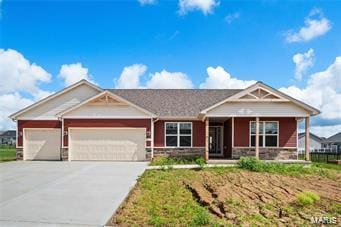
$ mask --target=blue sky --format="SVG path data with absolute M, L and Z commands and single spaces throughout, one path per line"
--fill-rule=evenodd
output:
M 118 86 L 124 68 L 137 64 L 145 66 L 125 73 L 138 73 L 138 86 L 147 87 L 160 82 L 148 83 L 154 75 L 161 75 L 171 77 L 176 72 L 181 73 L 179 82 L 185 77 L 190 87 L 203 87 L 214 88 L 214 80 L 209 87 L 205 81 L 208 76 L 207 68 L 211 67 L 211 75 L 229 73 L 230 77 L 242 81 L 235 86 L 245 85 L 249 80 L 259 80 L 306 101 L 310 95 L 308 90 L 314 73 L 324 72 L 335 63 L 336 57 L 341 56 L 341 2 L 323 1 L 228 1 L 207 0 L 207 5 L 201 5 L 194 0 L 160 1 L 144 4 L 136 0 L 124 1 L 9 1 L 3 0 L 1 7 L 1 47 L 4 51 L 11 49 L 22 55 L 24 59 L 41 67 L 50 77 L 43 79 L 36 79 L 33 86 L 46 93 L 64 88 L 67 75 L 61 76 L 61 66 L 80 63 L 80 69 L 88 69 L 85 76 L 105 88 Z M 323 116 L 316 120 L 316 126 L 328 126 L 340 124 L 334 131 L 341 129 L 341 114 L 337 108 L 333 116 Z M 18 88 L 4 92 L 0 95 L 18 94 L 23 99 L 37 100 L 37 96 L 31 94 L 33 89 Z M 341 81 L 341 70 L 335 72 L 331 81 Z M 341 85 L 331 86 L 337 98 L 340 93 Z M 309 102 L 319 108 L 328 104 L 323 100 L 317 103 Z M 297 54 L 301 54 L 302 61 L 294 62 L 293 57 Z M 308 21 L 318 23 L 315 32 L 313 26 L 309 27 Z M 299 33 L 304 26 L 308 29 L 308 33 Z M 162 69 L 171 74 L 163 75 Z M 327 91 L 321 93 L 321 97 L 327 95 Z M 223 68 L 219 73 L 217 67 Z M 182 1 L 184 8 L 179 7 Z M 231 80 L 224 80 L 227 84 Z

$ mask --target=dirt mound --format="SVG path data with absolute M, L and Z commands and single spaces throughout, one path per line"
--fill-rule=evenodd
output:
M 244 171 L 231 173 L 227 173 L 220 175 L 207 171 L 202 171 L 197 179 L 184 181 L 185 186 L 191 191 L 193 195 L 202 206 L 207 206 L 211 213 L 224 219 L 231 224 L 240 224 L 247 225 L 249 219 L 259 219 L 259 223 L 265 223 L 279 225 L 296 225 L 309 222 L 313 216 L 319 217 L 325 214 L 334 214 L 340 212 L 339 207 L 341 203 L 341 179 L 333 180 L 316 176 L 306 176 L 296 177 Z M 316 193 L 322 198 L 316 205 L 305 207 L 300 207 L 297 203 L 296 197 L 298 193 L 303 191 L 311 191 Z M 336 211 L 333 205 L 339 206 Z

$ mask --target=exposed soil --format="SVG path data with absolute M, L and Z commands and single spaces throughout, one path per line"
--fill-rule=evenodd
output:
M 226 173 L 220 175 L 213 172 L 205 171 L 197 172 L 201 176 L 194 179 L 187 179 L 183 181 L 184 184 L 202 206 L 206 206 L 213 215 L 226 220 L 229 224 L 238 224 L 247 225 L 247 219 L 259 218 L 261 222 L 271 220 L 269 224 L 282 225 L 296 225 L 310 222 L 313 215 L 319 217 L 324 214 L 337 214 L 340 222 L 340 216 L 341 192 L 341 179 L 339 178 L 334 180 L 318 176 L 286 176 L 274 174 L 249 172 L 245 171 Z M 316 193 L 322 198 L 316 205 L 305 207 L 300 207 L 296 202 L 296 197 L 298 193 L 303 191 L 311 191 Z

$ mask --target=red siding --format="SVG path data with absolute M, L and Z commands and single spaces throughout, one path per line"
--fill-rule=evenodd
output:
M 201 121 L 185 121 L 187 120 L 179 121 L 175 121 L 169 120 L 163 121 L 165 120 L 160 120 L 154 123 L 154 146 L 157 147 L 164 147 L 165 145 L 164 136 L 164 128 L 165 122 L 192 122 L 193 130 L 192 134 L 193 138 L 192 137 L 193 142 L 192 146 L 195 147 L 204 147 L 205 145 L 205 123 Z
M 22 146 L 23 144 L 23 128 L 61 128 L 61 121 L 55 120 L 18 120 L 17 125 L 18 123 L 18 142 L 17 146 Z
M 297 130 L 296 119 L 294 118 L 260 118 L 260 121 L 268 120 L 269 121 L 279 121 L 279 147 L 296 147 L 297 140 L 296 139 Z M 238 147 L 248 147 L 249 145 L 249 122 L 255 120 L 255 118 L 235 118 L 234 121 L 234 130 L 235 134 L 234 138 L 234 146 Z
M 64 131 L 68 131 L 69 126 L 70 127 L 137 127 L 146 128 L 147 132 L 150 132 L 151 119 L 64 119 Z M 64 136 L 64 146 L 68 145 L 68 135 Z

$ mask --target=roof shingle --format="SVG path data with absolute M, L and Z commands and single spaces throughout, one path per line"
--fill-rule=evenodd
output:
M 241 91 L 241 89 L 106 89 L 111 92 L 161 117 L 195 117 L 203 110 L 235 94 Z

